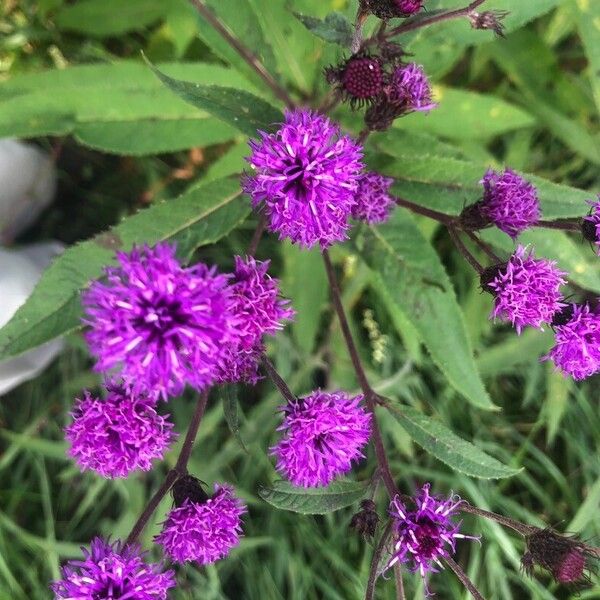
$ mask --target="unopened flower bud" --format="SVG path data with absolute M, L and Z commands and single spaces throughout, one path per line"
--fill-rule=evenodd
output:
M 188 499 L 192 502 L 202 504 L 208 499 L 208 496 L 203 489 L 200 480 L 190 475 L 185 475 L 177 480 L 172 489 L 172 493 L 175 505 L 175 506 L 179 507 L 183 505 L 186 499 Z
M 349 526 L 353 529 L 366 540 L 372 540 L 375 534 L 379 521 L 379 516 L 377 512 L 375 503 L 371 499 L 366 499 L 361 502 L 361 510 L 353 515 Z
M 348 101 L 353 109 L 375 101 L 383 92 L 385 75 L 381 59 L 365 54 L 359 54 L 351 57 L 343 63 L 335 67 L 328 67 L 325 71 L 326 80 L 332 84 L 336 84 L 341 93 L 344 100 Z

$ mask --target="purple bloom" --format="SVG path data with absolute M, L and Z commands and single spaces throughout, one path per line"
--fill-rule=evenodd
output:
M 598 196 L 598 201 L 589 200 L 588 202 L 592 207 L 589 215 L 588 215 L 583 218 L 582 231 L 585 238 L 594 243 L 597 247 L 596 251 L 600 256 L 600 193 Z
M 326 117 L 307 110 L 296 110 L 286 113 L 285 122 L 275 134 L 260 132 L 261 140 L 248 142 L 253 153 L 248 160 L 256 173 L 244 178 L 243 185 L 245 192 L 251 195 L 253 206 L 263 205 L 270 221 L 270 230 L 279 233 L 280 239 L 286 238 L 305 247 L 311 247 L 318 243 L 324 248 L 347 238 L 348 220 L 355 201 L 354 197 L 362 167 L 362 147 L 347 135 L 342 135 L 339 128 Z
M 57 600 L 166 600 L 168 589 L 176 585 L 173 571 L 161 572 L 161 565 L 145 563 L 143 559 L 144 555 L 137 546 L 123 546 L 120 542 L 110 543 L 100 538 L 95 538 L 91 543 L 90 552 L 83 548 L 84 560 L 70 561 L 62 570 L 62 580 L 54 582 L 51 586 Z
M 182 267 L 175 257 L 174 246 L 159 243 L 155 248 L 134 248 L 129 254 L 117 253 L 120 266 L 106 268 L 107 282 L 95 281 L 82 298 L 87 313 L 85 323 L 92 327 L 86 336 L 92 353 L 98 358 L 96 369 L 102 371 L 121 364 L 123 378 L 141 388 L 159 393 L 164 397 L 180 394 L 187 382 L 196 389 L 202 389 L 214 382 L 217 364 L 223 359 L 227 345 L 235 336 L 235 322 L 231 314 L 228 278 L 203 264 L 197 264 L 188 268 Z
M 555 331 L 555 344 L 543 360 L 551 359 L 558 369 L 562 370 L 566 375 L 570 375 L 576 380 L 582 380 L 600 371 L 600 312 L 596 309 L 592 309 L 588 304 L 582 305 L 573 304 L 566 307 L 562 312 L 558 314 L 553 323 Z
M 389 93 L 389 99 L 395 105 L 402 108 L 402 112 L 419 111 L 428 111 L 437 106 L 432 100 L 431 95 L 431 88 L 427 77 L 422 67 L 415 63 L 411 63 L 396 68 L 393 73 Z
M 361 176 L 358 190 L 356 194 L 356 204 L 352 210 L 352 216 L 356 219 L 362 220 L 370 224 L 384 223 L 389 217 L 389 214 L 394 202 L 389 194 L 389 190 L 394 180 L 374 172 L 370 172 Z
M 109 392 L 106 400 L 95 398 L 86 390 L 83 399 L 77 400 L 72 414 L 73 422 L 65 430 L 66 439 L 71 443 L 69 454 L 75 459 L 82 470 L 92 470 L 107 478 L 125 478 L 135 469 L 146 471 L 151 469 L 153 460 L 162 458 L 175 436 L 171 430 L 173 426 L 165 417 L 159 415 L 155 408 L 156 400 L 135 394 L 126 386 L 119 387 L 110 383 L 108 387 Z
M 495 295 L 494 308 L 490 317 L 510 320 L 519 335 L 525 326 L 540 328 L 543 323 L 551 323 L 554 315 L 565 306 L 560 289 L 566 282 L 563 277 L 566 273 L 557 269 L 555 261 L 533 258 L 533 252 L 519 246 L 506 264 L 489 268 L 491 279 L 483 284 Z
M 167 516 L 160 534 L 154 540 L 163 546 L 165 553 L 174 561 L 180 563 L 195 561 L 203 565 L 212 563 L 227 556 L 231 549 L 239 544 L 241 533 L 241 515 L 247 511 L 243 502 L 234 496 L 231 486 L 215 484 L 213 496 L 201 502 L 195 501 L 189 497 L 184 500 L 182 505 L 171 510 Z
M 284 437 L 270 450 L 277 458 L 277 470 L 295 485 L 305 487 L 325 486 L 338 476 L 351 470 L 351 463 L 363 457 L 363 449 L 369 440 L 371 416 L 361 405 L 363 396 L 350 397 L 344 392 L 329 393 L 318 390 L 305 397 L 281 408 L 286 417 L 277 431 L 285 431 Z
M 217 379 L 220 383 L 242 381 L 253 383 L 258 379 L 257 370 L 259 360 L 264 350 L 262 339 L 264 335 L 274 335 L 283 328 L 283 321 L 293 319 L 295 313 L 289 306 L 289 301 L 281 298 L 277 279 L 271 278 L 267 273 L 270 261 L 260 262 L 251 257 L 244 258 L 237 256 L 235 260 L 234 278 L 231 286 L 232 296 L 232 311 L 237 320 L 239 332 L 235 340 L 228 346 L 225 360 L 219 368 Z
M 484 186 L 483 200 L 480 208 L 482 215 L 504 232 L 514 239 L 521 233 L 539 220 L 541 215 L 539 203 L 535 186 L 525 180 L 516 173 L 510 169 L 506 169 L 502 174 L 489 169 L 480 183 Z
M 422 8 L 424 0 L 394 0 L 396 5 L 398 9 L 403 15 L 408 16 L 418 13 Z
M 453 523 L 452 518 L 462 500 L 452 496 L 445 500 L 429 495 L 430 484 L 425 484 L 418 495 L 414 500 L 415 508 L 410 511 L 397 495 L 390 504 L 390 514 L 394 520 L 394 553 L 386 568 L 391 568 L 398 560 L 402 563 L 411 562 L 411 572 L 418 571 L 423 578 L 430 572 L 438 572 L 435 565 L 443 568 L 439 560 L 455 553 L 456 539 L 479 539 L 475 537 L 459 533 L 460 523 Z

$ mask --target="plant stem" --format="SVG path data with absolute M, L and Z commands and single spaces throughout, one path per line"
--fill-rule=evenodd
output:
M 487 256 L 493 260 L 498 263 L 504 262 L 502 258 L 495 254 L 490 245 L 485 242 L 471 230 L 464 230 L 468 237 L 487 254 Z
M 269 377 L 281 393 L 288 403 L 297 403 L 297 396 L 293 394 L 287 384 L 279 374 L 271 362 L 265 354 L 262 358 L 263 365 Z
M 133 527 L 125 543 L 130 544 L 135 542 L 165 495 L 169 492 L 171 488 L 178 478 L 187 473 L 187 464 L 191 455 L 192 449 L 206 406 L 208 398 L 208 391 L 200 393 L 193 416 L 189 427 L 178 458 L 175 467 L 168 472 L 163 482 L 159 488 L 151 498 L 144 510 Z
M 247 255 L 253 257 L 256 253 L 267 224 L 267 218 L 265 214 L 261 212 L 256 228 L 254 232 L 250 243 L 247 250 Z
M 449 225 L 448 230 L 449 234 L 458 250 L 480 276 L 485 270 L 483 267 L 470 252 L 460 238 L 460 237 L 455 228 Z
M 527 525 L 508 517 L 489 511 L 478 508 L 464 501 L 459 507 L 459 510 L 489 519 L 512 529 L 522 535 L 525 536 L 532 534 L 539 529 L 536 527 Z
M 371 131 L 368 127 L 365 127 L 359 134 L 357 138 L 358 143 L 362 145 L 370 135 Z
M 414 213 L 433 219 L 447 226 L 451 226 L 456 222 L 456 218 L 441 212 L 427 208 L 397 196 L 392 196 L 397 205 L 407 209 Z
M 202 0 L 190 0 L 191 4 L 195 7 L 200 14 L 224 39 L 240 56 L 258 75 L 265 83 L 277 98 L 279 98 L 289 108 L 294 108 L 294 103 L 286 91 L 275 79 L 268 71 L 256 55 L 241 42 L 215 14 L 206 6 Z
M 561 230 L 568 231 L 581 232 L 581 219 L 561 219 L 563 220 L 547 221 L 539 221 L 533 226 L 544 228 Z
M 392 476 L 375 411 L 376 393 L 372 389 L 365 374 L 358 351 L 354 342 L 342 303 L 340 287 L 327 249 L 323 249 L 322 255 L 329 282 L 334 307 L 338 317 L 347 348 L 368 409 L 372 415 L 372 430 L 375 452 L 381 471 L 382 477 L 390 498 L 394 497 L 398 492 Z
M 396 596 L 397 600 L 405 600 L 405 595 L 403 581 L 402 572 L 402 568 L 400 562 L 394 563 L 394 570 L 396 585 Z
M 471 594 L 476 600 L 485 600 L 484 598 L 471 581 L 467 575 L 459 565 L 454 561 L 452 557 L 448 556 L 443 559 L 446 563 L 456 575 L 459 579 L 463 585 Z
M 387 525 L 382 535 L 373 555 L 367 585 L 365 596 L 365 600 L 373 600 L 375 591 L 375 586 L 378 574 L 377 572 L 378 566 L 386 544 L 391 534 L 393 525 L 393 520 L 390 520 Z

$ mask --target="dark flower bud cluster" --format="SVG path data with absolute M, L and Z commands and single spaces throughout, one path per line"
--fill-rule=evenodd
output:
M 370 499 L 366 499 L 360 502 L 361 510 L 354 514 L 350 522 L 350 527 L 354 530 L 367 541 L 372 540 L 376 532 L 380 519 L 376 509 L 375 503 Z
M 424 0 L 361 0 L 361 7 L 364 12 L 370 12 L 381 19 L 386 19 L 408 17 L 416 14 L 423 9 Z

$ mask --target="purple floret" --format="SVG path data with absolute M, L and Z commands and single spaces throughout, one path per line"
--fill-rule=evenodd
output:
M 478 537 L 460 534 L 460 523 L 454 523 L 452 518 L 461 502 L 460 498 L 450 496 L 446 501 L 429 494 L 431 484 L 425 484 L 417 497 L 413 499 L 415 507 L 411 511 L 397 495 L 391 502 L 389 512 L 394 522 L 394 547 L 392 557 L 387 566 L 390 569 L 396 562 L 411 563 L 411 571 L 420 573 L 423 578 L 430 572 L 438 572 L 437 566 L 443 569 L 440 559 L 453 555 L 456 550 L 456 540 L 461 539 L 478 540 Z M 431 595 L 429 591 L 426 586 L 426 595 Z
M 395 3 L 399 11 L 405 15 L 408 16 L 418 13 L 422 8 L 424 0 L 395 0 Z
M 162 458 L 175 437 L 172 431 L 173 424 L 165 417 L 158 414 L 155 407 L 156 399 L 138 395 L 125 386 L 110 385 L 106 400 L 94 397 L 86 391 L 83 399 L 77 400 L 72 413 L 73 421 L 65 430 L 65 437 L 70 444 L 69 455 L 74 458 L 83 471 L 92 470 L 107 478 L 125 478 L 134 470 L 150 471 L 154 460 Z
M 238 546 L 242 531 L 242 522 L 241 517 L 246 511 L 246 505 L 233 494 L 233 490 L 230 486 L 215 484 L 214 495 L 203 502 L 195 502 L 186 497 L 182 505 L 171 510 L 168 514 L 160 534 L 154 540 L 162 546 L 165 553 L 174 561 L 180 563 L 195 561 L 202 565 L 210 564 L 227 556 L 233 547 Z
M 565 306 L 560 289 L 566 282 L 564 278 L 566 273 L 558 269 L 555 261 L 533 258 L 533 252 L 520 245 L 506 264 L 497 268 L 495 277 L 486 285 L 493 292 L 495 299 L 491 318 L 501 318 L 511 322 L 519 334 L 525 326 L 541 328 L 543 323 L 551 323 L 554 315 Z
M 438 106 L 432 100 L 431 87 L 428 79 L 422 67 L 414 62 L 398 67 L 393 71 L 390 87 L 389 98 L 392 103 L 402 108 L 403 112 L 418 111 L 428 111 Z
M 270 230 L 279 233 L 280 239 L 288 238 L 293 242 L 305 247 L 311 247 L 318 243 L 323 249 L 347 238 L 348 220 L 352 209 L 362 167 L 362 147 L 348 136 L 341 134 L 340 129 L 326 117 L 307 110 L 298 109 L 286 113 L 285 122 L 275 134 L 260 132 L 261 139 L 249 141 L 252 153 L 248 160 L 255 173 L 244 177 L 243 188 L 251 197 L 254 208 L 262 206 L 268 217 Z
M 186 383 L 200 391 L 215 381 L 217 365 L 223 360 L 228 343 L 236 337 L 235 324 L 230 308 L 230 294 L 227 277 L 200 263 L 184 269 L 176 259 L 174 246 L 159 243 L 155 248 L 146 247 L 135 248 L 129 253 L 117 253 L 120 266 L 106 268 L 106 281 L 94 281 L 82 298 L 86 315 L 84 321 L 90 328 L 86 336 L 91 351 L 97 358 L 96 369 L 102 372 L 120 365 L 122 377 L 139 389 L 162 394 L 163 398 L 181 393 Z
M 376 224 L 385 222 L 389 217 L 390 212 L 395 203 L 389 193 L 389 190 L 394 180 L 374 172 L 370 172 L 363 175 L 360 179 L 359 186 L 356 196 L 356 204 L 352 211 L 352 216 L 356 219 L 364 221 L 370 224 Z
M 284 431 L 282 439 L 271 449 L 271 453 L 277 457 L 277 470 L 295 485 L 305 487 L 325 486 L 338 476 L 349 472 L 352 462 L 364 457 L 363 450 L 369 440 L 371 417 L 362 406 L 363 395 L 352 397 L 341 391 L 329 393 L 318 390 L 306 397 L 298 399 L 296 403 L 283 406 L 284 420 L 278 431 Z
M 174 571 L 161 572 L 161 566 L 157 564 L 149 564 L 143 561 L 144 555 L 137 546 L 125 546 L 119 541 L 111 543 L 96 537 L 91 543 L 90 551 L 83 549 L 84 559 L 70 561 L 62 569 L 62 579 L 53 583 L 51 587 L 56 600 L 166 600 L 169 589 L 175 586 Z
M 541 214 L 539 202 L 535 186 L 527 181 L 510 169 L 505 169 L 503 174 L 489 169 L 481 181 L 484 188 L 483 199 L 481 205 L 481 214 L 515 240 L 522 232 L 539 221 Z
M 571 304 L 567 307 L 560 316 L 565 318 L 555 319 L 555 344 L 548 354 L 542 358 L 546 360 L 551 359 L 564 374 L 572 376 L 576 380 L 582 380 L 600 371 L 600 312 L 596 309 L 592 309 L 588 304 L 582 305 Z

